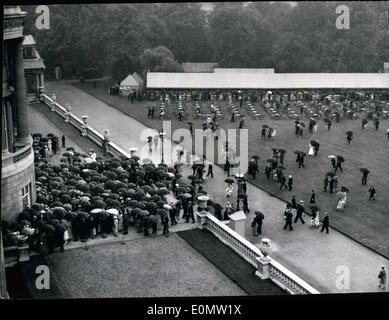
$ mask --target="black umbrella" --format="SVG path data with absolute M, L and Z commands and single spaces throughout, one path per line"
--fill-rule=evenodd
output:
M 327 118 L 325 118 L 322 120 L 326 123 L 328 123 L 332 121 L 330 119 L 326 117 Z
M 326 176 L 333 177 L 337 174 L 336 173 L 332 171 L 330 171 L 326 173 Z
M 257 160 L 261 158 L 257 155 L 253 155 L 251 158 Z
M 282 148 L 281 148 L 277 150 L 279 151 L 279 152 L 284 154 L 288 152 L 284 149 Z
M 263 128 L 268 128 L 270 127 L 266 124 L 262 125 Z
M 224 182 L 230 184 L 234 183 L 234 180 L 230 178 L 228 178 L 224 180 Z
M 363 173 L 369 173 L 370 171 L 366 168 L 360 168 L 360 171 Z
M 312 146 L 319 146 L 319 142 L 316 140 L 311 140 L 310 143 Z
M 346 135 L 351 136 L 353 135 L 353 132 L 351 130 L 347 130 L 349 131 L 346 131 Z
M 341 162 L 344 162 L 345 160 L 345 158 L 343 156 L 337 155 L 337 159 Z

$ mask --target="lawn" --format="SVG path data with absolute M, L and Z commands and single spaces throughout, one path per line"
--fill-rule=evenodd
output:
M 282 199 L 289 201 L 293 192 L 298 200 L 302 199 L 308 204 L 312 188 L 316 191 L 316 198 L 322 212 L 327 210 L 331 217 L 331 225 L 349 236 L 388 257 L 389 252 L 389 142 L 384 134 L 389 125 L 389 120 L 382 120 L 378 131 L 374 130 L 371 125 L 365 130 L 361 131 L 361 120 L 344 120 L 333 124 L 330 132 L 323 122 L 319 121 L 317 134 L 313 137 L 306 128 L 303 138 L 297 138 L 294 134 L 294 122 L 290 120 L 272 120 L 267 115 L 261 120 L 253 120 L 247 113 L 247 109 L 244 105 L 241 114 L 245 115 L 245 127 L 249 132 L 248 150 L 249 155 L 257 154 L 261 157 L 260 164 L 260 173 L 255 180 L 249 179 L 252 183 Z M 162 121 L 158 119 L 147 119 L 146 106 L 157 105 L 156 102 L 145 101 L 132 104 L 125 97 L 111 96 L 107 94 L 108 86 L 104 83 L 98 83 L 96 89 L 91 83 L 85 82 L 76 86 L 119 110 L 143 123 L 147 126 L 158 130 L 162 129 Z M 338 189 L 344 185 L 349 189 L 348 206 L 344 212 L 335 211 L 337 202 L 336 193 L 330 194 L 323 191 L 323 181 L 325 173 L 330 170 L 330 162 L 328 158 L 330 154 L 341 155 L 346 159 L 343 173 L 338 173 Z M 272 150 L 274 146 L 286 149 L 285 162 L 285 174 L 294 176 L 294 191 L 279 190 L 279 184 L 268 180 L 262 173 L 265 165 L 265 160 L 272 156 Z M 293 151 L 297 149 L 304 150 L 313 138 L 317 139 L 320 143 L 320 149 L 317 157 L 306 157 L 305 168 L 299 169 L 295 161 L 296 157 Z M 195 120 L 191 106 L 193 102 L 187 102 L 189 112 L 185 119 L 181 122 L 175 117 L 170 109 L 169 118 L 172 122 L 172 131 L 181 127 L 188 128 L 186 121 L 192 121 L 195 128 L 202 128 L 202 120 Z M 269 140 L 261 141 L 259 131 L 264 123 L 277 128 L 277 135 Z M 239 123 L 231 123 L 229 114 L 225 111 L 225 118 L 219 122 L 224 129 L 237 128 Z M 367 186 L 361 186 L 361 167 L 366 167 L 371 171 Z M 373 184 L 377 191 L 377 200 L 368 202 L 368 187 Z M 345 132 L 351 129 L 354 133 L 354 139 L 351 145 L 347 144 Z M 202 108 L 209 114 L 209 102 L 203 103 Z M 264 114 L 264 110 L 258 106 L 259 111 Z M 304 118 L 306 124 L 308 119 Z
M 154 238 L 143 238 L 130 241 L 123 245 L 116 243 L 91 247 L 88 251 L 82 249 L 68 250 L 62 253 L 56 253 L 46 256 L 47 261 L 66 297 L 71 298 L 109 298 L 160 297 L 205 296 L 241 296 L 247 294 L 177 234 L 171 234 L 168 238 L 161 236 Z

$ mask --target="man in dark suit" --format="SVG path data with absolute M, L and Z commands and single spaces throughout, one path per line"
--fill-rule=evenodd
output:
M 209 162 L 208 167 L 208 169 L 207 178 L 210 174 L 213 179 L 213 166 L 212 162 Z
M 329 182 L 330 193 L 334 193 L 333 192 L 335 181 L 332 177 Z
M 286 229 L 289 225 L 289 230 L 291 231 L 293 230 L 292 223 L 293 218 L 293 214 L 290 207 L 285 210 L 284 216 L 285 220 L 285 224 L 283 229 L 286 230 Z
M 366 185 L 367 183 L 368 172 L 366 171 L 363 172 L 362 181 L 362 185 Z
M 187 205 L 187 210 L 186 223 L 188 223 L 190 218 L 192 221 L 192 223 L 195 223 L 193 208 L 192 202 L 190 200 Z
M 255 216 L 254 220 L 257 226 L 257 231 L 255 235 L 256 236 L 261 234 L 262 230 L 261 227 L 262 229 L 262 223 L 264 219 L 264 217 L 263 213 L 259 212 L 260 211 L 255 211 L 256 216 Z
M 293 187 L 293 179 L 292 175 L 289 175 L 288 180 L 288 190 L 291 191 L 292 191 Z
M 286 179 L 284 175 L 282 174 L 280 178 L 280 189 L 281 191 L 283 186 L 284 187 L 287 189 L 288 188 L 286 184 Z
M 369 191 L 368 191 L 370 195 L 369 198 L 369 200 L 375 200 L 376 191 L 374 187 L 372 185 L 369 189 Z
M 264 140 L 266 139 L 266 128 L 262 128 L 261 133 L 261 139 Z
M 297 211 L 296 216 L 294 222 L 295 223 L 297 223 L 298 219 L 299 220 L 303 223 L 301 224 L 305 224 L 305 222 L 302 217 L 302 216 L 305 211 L 304 205 L 304 201 L 302 199 L 298 205 L 297 203 L 297 209 L 296 207 Z
M 310 202 L 308 203 L 312 204 L 316 204 L 316 195 L 314 191 L 315 190 L 312 190 L 311 199 L 310 197 Z
M 327 234 L 329 233 L 329 217 L 327 212 L 324 213 L 324 218 L 323 218 L 321 231 L 322 233 L 325 229 Z

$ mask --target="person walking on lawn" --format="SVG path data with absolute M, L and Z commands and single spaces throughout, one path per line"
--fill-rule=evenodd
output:
M 371 186 L 368 191 L 368 192 L 370 196 L 369 197 L 369 201 L 371 200 L 375 200 L 376 198 L 375 199 L 376 194 L 376 190 L 375 190 L 374 186 Z

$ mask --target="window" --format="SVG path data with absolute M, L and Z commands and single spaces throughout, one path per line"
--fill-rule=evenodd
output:
M 24 47 L 23 50 L 23 55 L 25 59 L 33 59 L 34 57 L 34 51 L 33 47 Z
M 22 189 L 22 195 L 23 207 L 24 209 L 28 206 L 26 205 L 31 205 L 31 183 L 30 183 L 23 188 Z

